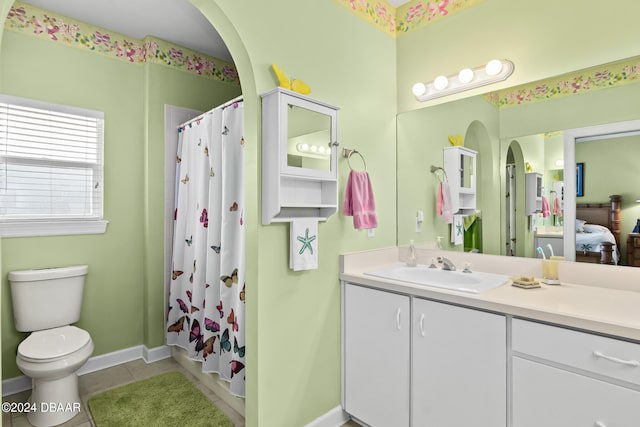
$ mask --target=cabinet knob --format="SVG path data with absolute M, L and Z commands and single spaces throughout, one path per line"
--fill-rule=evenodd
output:
M 397 308 L 396 317 L 397 329 L 400 330 L 401 330 L 401 308 Z
M 605 423 L 601 421 L 597 421 L 594 423 L 594 427 L 607 427 Z

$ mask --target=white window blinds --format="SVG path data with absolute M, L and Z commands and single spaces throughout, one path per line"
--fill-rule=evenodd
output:
M 101 220 L 103 211 L 103 113 L 94 111 L 50 104 L 7 96 L 0 96 L 0 223 L 32 221 L 50 221 Z

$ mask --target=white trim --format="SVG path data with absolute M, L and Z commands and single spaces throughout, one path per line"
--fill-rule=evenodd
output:
M 94 110 L 86 108 L 54 103 L 27 98 L 19 97 L 8 95 L 0 94 L 0 102 L 17 105 L 24 107 L 45 110 L 52 110 L 56 112 L 67 114 L 89 117 L 99 119 L 104 119 L 105 115 L 103 111 Z
M 3 397 L 5 396 L 14 394 L 28 390 L 32 389 L 32 382 L 30 377 L 24 376 L 19 376 L 21 377 L 16 377 L 2 381 L 2 393 Z
M 128 362 L 142 358 L 143 352 L 143 344 L 138 346 L 132 347 L 92 357 L 76 372 L 79 376 L 94 372 Z
M 305 426 L 306 427 L 338 427 L 350 420 L 350 416 L 345 412 L 343 410 L 341 406 L 337 406 L 321 416 Z
M 30 237 L 41 236 L 64 235 L 91 234 L 105 234 L 108 222 L 105 220 L 75 220 L 73 221 L 50 221 L 36 222 L 32 221 L 8 222 L 0 223 L 0 237 L 6 238 L 13 237 Z
M 162 345 L 164 346 L 157 347 L 150 349 L 143 345 L 143 352 L 142 357 L 146 363 L 152 363 L 161 360 L 166 359 L 171 357 L 171 348 L 166 345 Z
M 171 348 L 165 345 L 149 349 L 143 345 L 132 347 L 105 354 L 92 357 L 76 372 L 79 376 L 94 372 L 135 360 L 142 359 L 147 363 L 150 363 L 171 357 Z M 31 389 L 31 378 L 24 376 L 19 376 L 2 381 L 2 395 L 6 396 L 26 391 Z

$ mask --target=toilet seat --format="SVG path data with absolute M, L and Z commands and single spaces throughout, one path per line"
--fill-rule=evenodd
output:
M 91 339 L 88 332 L 74 326 L 64 326 L 61 327 L 34 332 L 19 344 L 18 349 L 18 356 L 24 360 L 34 363 L 52 362 L 66 357 L 92 344 Z

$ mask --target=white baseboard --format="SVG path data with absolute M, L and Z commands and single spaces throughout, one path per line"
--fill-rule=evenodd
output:
M 166 345 L 161 346 L 150 349 L 143 345 L 143 352 L 142 356 L 146 363 L 152 363 L 161 360 L 166 359 L 171 357 L 171 348 Z
M 143 359 L 146 363 L 150 363 L 171 357 L 171 348 L 165 345 L 150 349 L 143 345 L 132 347 L 105 354 L 92 357 L 76 372 L 79 376 L 94 372 L 138 359 Z M 2 395 L 6 396 L 30 390 L 32 386 L 30 377 L 25 376 L 21 376 L 2 381 Z
M 337 406 L 305 426 L 306 427 L 338 427 L 342 425 L 347 422 L 351 418 L 343 410 L 341 406 Z

